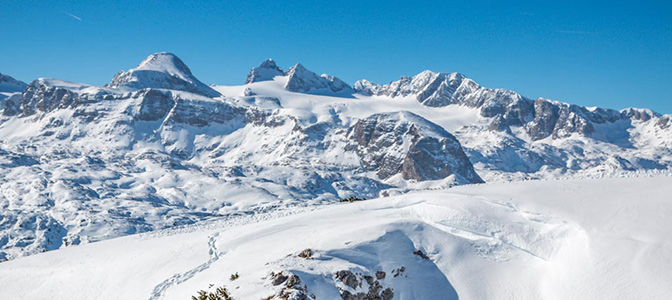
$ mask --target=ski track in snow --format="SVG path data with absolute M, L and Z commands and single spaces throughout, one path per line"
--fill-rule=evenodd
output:
M 209 260 L 199 265 L 194 268 L 182 273 L 174 274 L 174 275 L 155 286 L 149 300 L 157 300 L 162 299 L 167 289 L 173 286 L 178 285 L 190 279 L 197 274 L 208 269 L 211 265 L 213 263 L 226 253 L 226 251 L 218 251 L 216 244 L 218 235 L 219 237 L 219 232 L 218 232 L 208 236 Z

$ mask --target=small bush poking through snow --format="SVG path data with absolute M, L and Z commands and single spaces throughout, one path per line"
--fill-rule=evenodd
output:
M 204 290 L 199 291 L 197 296 L 192 296 L 192 300 L 233 300 L 233 298 L 229 295 L 227 290 L 226 288 L 222 286 L 223 287 L 219 287 L 213 292 L 204 291 Z
M 233 281 L 239 278 L 240 277 L 238 273 L 237 272 L 233 274 L 231 274 L 230 279 L 230 281 Z

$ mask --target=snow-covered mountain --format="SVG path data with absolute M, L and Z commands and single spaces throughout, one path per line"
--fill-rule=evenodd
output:
M 245 85 L 233 86 L 204 85 L 173 53 L 158 53 L 149 56 L 134 69 L 117 74 L 109 85 L 97 86 L 41 78 L 30 83 L 23 92 L 4 99 L 0 121 L 0 239 L 0 260 L 68 246 L 181 225 L 223 216 L 263 212 L 284 207 L 313 205 L 351 196 L 368 198 L 489 181 L 576 176 L 599 176 L 625 171 L 666 170 L 672 163 L 672 119 L 644 109 L 611 110 L 576 106 L 543 99 L 531 100 L 511 91 L 485 89 L 463 75 L 425 71 L 412 78 L 407 77 L 383 86 L 360 80 L 352 87 L 332 75 L 318 75 L 297 63 L 285 72 L 270 59 L 249 72 Z
M 219 94 L 193 76 L 189 68 L 178 57 L 171 53 L 162 52 L 153 54 L 148 57 L 139 64 L 136 68 L 125 71 L 120 71 L 106 87 L 115 88 L 126 87 L 136 89 L 152 88 L 159 89 L 169 89 L 185 91 L 210 97 L 217 97 Z

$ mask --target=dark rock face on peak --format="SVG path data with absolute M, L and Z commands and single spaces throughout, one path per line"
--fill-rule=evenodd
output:
M 30 83 L 22 94 L 16 94 L 6 100 L 5 109 L 2 114 L 9 116 L 17 115 L 26 116 L 53 111 L 57 109 L 78 107 L 78 104 L 112 99 L 115 97 L 105 90 L 99 89 L 88 92 L 82 90 L 92 86 L 50 79 L 40 78 Z
M 537 140 L 545 138 L 553 134 L 557 122 L 559 118 L 559 108 L 551 103 L 542 99 L 539 99 L 534 102 L 534 115 L 535 117 L 526 127 L 528 135 L 534 140 Z
M 492 121 L 488 126 L 488 130 L 492 131 L 505 132 L 510 133 L 511 131 L 510 127 L 506 121 L 503 116 L 499 115 L 495 117 L 494 117 Z
M 248 74 L 245 83 L 246 84 L 263 81 L 273 80 L 277 76 L 285 76 L 286 73 L 271 59 L 268 59 L 261 63 L 259 67 L 252 68 Z
M 626 118 L 639 121 L 643 121 L 645 122 L 655 117 L 661 117 L 661 115 L 649 109 L 628 108 L 621 110 L 621 114 L 623 118 Z
M 663 129 L 667 129 L 671 127 L 672 127 L 672 116 L 670 115 L 665 115 L 661 117 L 656 123 L 657 126 Z
M 144 121 L 156 121 L 164 119 L 170 110 L 174 107 L 175 103 L 170 92 L 164 92 L 157 90 L 148 89 L 139 92 L 133 95 L 133 98 L 140 98 L 141 100 L 140 105 L 136 106 L 137 111 L 133 115 L 137 120 Z
M 381 179 L 386 179 L 400 173 L 403 179 L 411 179 L 420 181 L 443 179 L 454 174 L 456 184 L 484 182 L 476 173 L 458 141 L 441 127 L 413 113 L 403 111 L 394 113 L 375 114 L 359 121 L 349 129 L 349 134 L 356 144 L 356 150 L 361 159 L 364 169 L 371 171 L 375 171 Z
M 346 83 L 335 77 L 324 74 L 319 77 L 315 72 L 310 71 L 300 64 L 296 64 L 287 71 L 288 80 L 285 89 L 289 91 L 306 93 L 311 92 L 345 93 L 354 93 L 354 90 Z
M 122 71 L 115 75 L 111 82 L 106 86 L 113 88 L 124 87 L 134 89 L 139 89 L 152 88 L 178 90 L 198 94 L 209 97 L 216 97 L 221 95 L 208 86 L 204 84 L 191 74 L 191 70 L 176 55 L 169 53 L 164 52 L 152 54 L 140 63 L 137 67 L 126 72 Z

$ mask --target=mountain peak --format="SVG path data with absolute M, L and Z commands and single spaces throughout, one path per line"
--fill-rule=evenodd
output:
M 172 53 L 164 52 L 158 52 L 150 55 L 140 63 L 137 67 L 126 72 L 122 71 L 115 75 L 111 82 L 106 86 L 114 88 L 123 87 L 137 89 L 153 88 L 178 90 L 185 91 L 210 97 L 218 97 L 220 94 L 194 77 L 187 65 L 182 60 Z
M 279 67 L 273 59 L 269 58 L 261 63 L 259 66 L 251 69 L 247 76 L 245 84 L 247 84 L 262 81 L 267 81 L 272 80 L 277 76 L 284 76 L 285 72 Z
M 261 68 L 274 69 L 279 69 L 276 63 L 272 58 L 269 58 L 267 59 L 261 63 L 259 67 Z
M 355 91 L 348 84 L 336 77 L 325 74 L 319 75 L 305 68 L 301 63 L 297 63 L 288 70 L 286 74 L 289 77 L 284 89 L 295 92 L 313 92 L 344 93 L 352 93 Z
M 301 63 L 297 63 L 289 69 L 288 73 L 294 71 L 296 72 L 297 70 L 300 71 L 308 71 Z
M 150 55 L 141 62 L 134 70 L 148 70 L 164 72 L 176 75 L 180 75 L 193 76 L 190 69 L 188 67 L 181 59 L 174 54 L 167 52 L 158 52 Z

